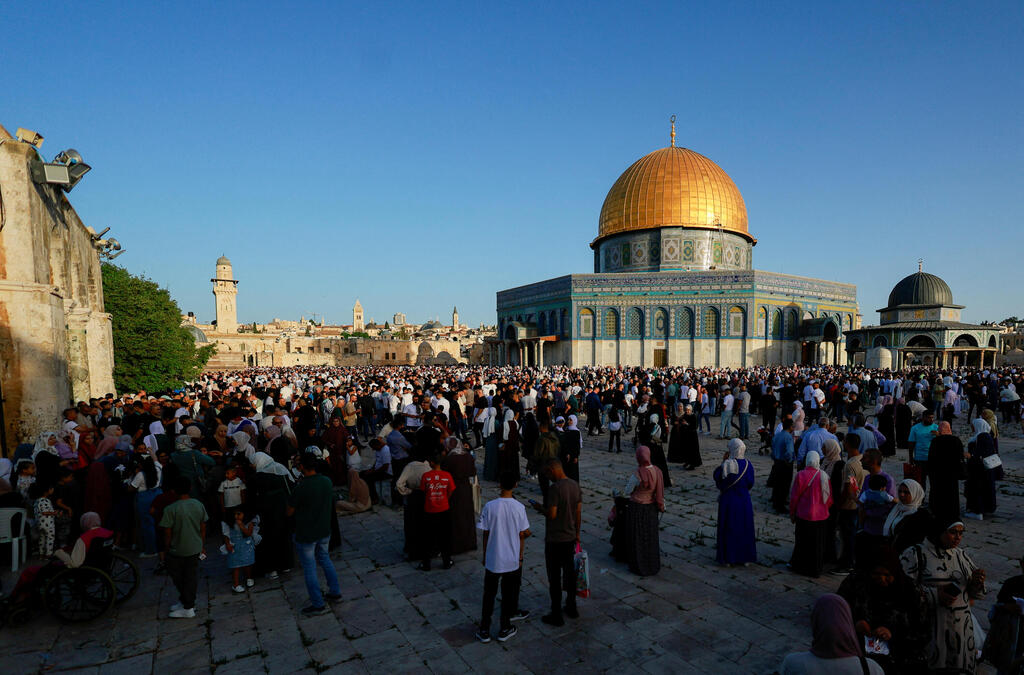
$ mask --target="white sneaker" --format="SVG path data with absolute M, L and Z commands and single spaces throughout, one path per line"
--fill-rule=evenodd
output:
M 251 588 L 254 587 L 254 580 L 251 578 L 247 578 L 245 584 L 247 588 Z
M 279 575 L 278 575 L 277 571 L 272 571 L 265 575 L 267 579 L 273 580 L 277 579 Z
M 174 604 L 170 607 L 170 611 L 173 612 L 178 611 L 183 609 L 183 605 L 179 602 Z
M 969 512 L 965 512 L 964 515 L 968 518 L 975 519 L 981 521 L 983 520 L 983 514 Z
M 232 589 L 234 593 L 242 593 L 246 591 L 242 585 L 237 585 L 232 588 Z
M 186 609 L 183 608 L 170 612 L 169 617 L 172 618 L 194 618 L 196 615 L 195 609 Z

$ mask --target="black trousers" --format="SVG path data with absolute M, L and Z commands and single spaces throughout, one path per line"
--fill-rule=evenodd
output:
M 772 503 L 775 510 L 781 512 L 788 512 L 788 502 L 793 475 L 793 463 L 782 460 L 775 460 L 773 465 L 772 488 Z
M 451 560 L 452 550 L 451 512 L 450 510 L 437 513 L 423 513 L 425 536 L 422 561 L 425 567 L 429 567 L 434 551 L 439 547 L 443 562 L 447 564 Z
M 602 431 L 601 420 L 601 414 L 599 409 L 593 409 L 587 411 L 587 429 L 588 435 L 593 434 L 595 429 L 598 432 Z
M 489 631 L 497 592 L 500 583 L 502 597 L 500 615 L 500 629 L 504 630 L 511 626 L 511 618 L 518 610 L 518 605 L 521 583 L 522 567 L 514 571 L 505 573 L 495 573 L 485 569 L 482 615 L 479 628 L 484 631 Z
M 551 614 L 558 619 L 562 616 L 562 598 L 563 586 L 566 593 L 565 608 L 576 609 L 576 575 L 574 563 L 575 541 L 568 542 L 545 542 L 545 559 L 551 603 Z
M 168 554 L 165 560 L 166 569 L 179 594 L 179 600 L 184 609 L 193 609 L 195 605 L 198 581 L 199 555 L 186 556 L 182 557 Z

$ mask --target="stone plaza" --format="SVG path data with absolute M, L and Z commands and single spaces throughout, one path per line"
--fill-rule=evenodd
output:
M 422 573 L 403 560 L 402 511 L 387 507 L 340 519 L 343 546 L 332 555 L 342 583 L 343 597 L 326 615 L 300 619 L 298 612 L 308 597 L 298 568 L 276 581 L 259 579 L 253 591 L 233 595 L 223 559 L 209 539 L 210 558 L 202 565 L 196 620 L 166 619 L 167 607 L 177 599 L 168 577 L 152 575 L 153 560 L 139 561 L 144 574 L 138 593 L 126 603 L 89 624 L 61 625 L 43 612 L 25 624 L 0 630 L 0 672 L 13 674 L 42 672 L 226 674 L 241 673 L 526 672 L 771 673 L 787 653 L 810 648 L 809 611 L 815 598 L 838 587 L 841 577 L 804 578 L 786 570 L 794 530 L 787 518 L 770 513 L 770 492 L 764 485 L 771 459 L 758 455 L 756 441 L 749 441 L 747 455 L 756 468 L 757 482 L 753 492 L 759 563 L 748 567 L 725 568 L 715 565 L 716 491 L 710 475 L 720 462 L 726 442 L 701 436 L 704 466 L 688 473 L 671 464 L 672 487 L 666 491 L 667 509 L 661 524 L 662 569 L 656 577 L 639 578 L 610 558 L 608 515 L 614 489 L 620 490 L 635 466 L 629 440 L 620 454 L 607 454 L 604 435 L 586 438 L 580 467 L 584 502 L 583 544 L 590 556 L 591 598 L 580 600 L 580 618 L 556 629 L 539 622 L 549 603 L 542 551 L 544 526 L 541 517 L 529 510 L 533 536 L 528 540 L 520 606 L 533 612 L 509 642 L 481 644 L 472 637 L 479 617 L 483 578 L 479 552 L 457 556 L 455 568 Z M 988 575 L 988 595 L 974 609 L 982 626 L 1003 580 L 1018 572 L 1014 559 L 1024 553 L 1024 456 L 1020 431 L 1006 428 L 999 439 L 1007 477 L 999 486 L 997 515 L 982 522 L 969 521 L 963 545 Z M 537 482 L 525 479 L 516 493 L 520 501 L 540 498 Z M 898 479 L 906 453 L 902 450 L 883 467 Z M 483 481 L 484 500 L 498 496 L 496 484 Z M 8 572 L 2 581 L 5 590 L 14 582 Z M 966 439 L 967 427 L 958 423 L 956 431 Z

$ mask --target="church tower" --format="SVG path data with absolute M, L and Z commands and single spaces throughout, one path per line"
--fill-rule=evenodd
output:
M 357 298 L 353 310 L 353 327 L 352 325 L 353 332 L 361 332 L 365 330 L 363 307 Z
M 459 316 L 457 306 L 453 306 L 452 319 L 452 326 L 453 330 L 459 330 Z
M 232 334 L 237 333 L 238 326 L 237 319 L 237 281 L 232 278 L 232 264 L 226 256 L 222 255 L 216 262 L 216 269 L 215 278 L 211 279 L 216 305 L 216 318 L 217 324 L 216 333 Z

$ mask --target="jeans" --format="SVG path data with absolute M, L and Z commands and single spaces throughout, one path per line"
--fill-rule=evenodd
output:
M 375 416 L 371 415 L 364 415 L 359 418 L 359 426 L 365 435 L 367 439 L 373 438 L 376 432 L 376 423 Z
M 324 600 L 316 570 L 318 564 L 322 570 L 328 585 L 328 593 L 335 596 L 341 594 L 339 581 L 336 571 L 328 553 L 330 537 L 328 536 L 314 542 L 301 542 L 294 540 L 295 546 L 303 572 L 308 594 L 312 606 L 320 608 L 324 607 Z
M 700 431 L 706 423 L 707 433 L 710 434 L 711 432 L 711 412 L 702 412 L 700 415 L 700 419 L 698 423 L 698 431 Z
M 842 548 L 842 552 L 839 558 L 839 566 L 842 568 L 852 568 L 854 564 L 855 554 L 855 540 L 857 529 L 857 523 L 858 511 L 855 509 L 840 509 L 838 513 L 837 522 L 837 528 Z
M 511 618 L 518 610 L 518 605 L 521 582 L 522 568 L 506 573 L 495 573 L 485 569 L 484 589 L 480 627 L 481 631 L 489 631 L 493 612 L 495 598 L 500 584 L 502 597 L 500 616 L 500 627 L 503 631 L 511 626 Z
M 608 447 L 608 451 L 611 452 L 614 444 L 617 448 L 621 454 L 621 429 L 614 431 L 609 431 Z
M 561 596 L 564 587 L 566 593 L 565 607 L 574 611 L 576 607 L 576 575 L 574 561 L 575 541 L 567 542 L 545 542 L 545 559 L 551 603 L 551 614 L 556 618 L 561 618 L 562 614 Z
M 749 423 L 750 413 L 738 413 L 739 421 L 739 434 L 742 439 L 747 439 L 749 435 Z
M 153 554 L 157 552 L 157 542 L 154 517 L 150 514 L 150 508 L 154 499 L 162 493 L 162 488 L 154 488 L 152 489 L 140 492 L 136 496 L 136 510 L 138 515 L 143 545 L 143 549 L 146 554 Z
M 729 438 L 731 434 L 731 424 L 733 413 L 731 410 L 723 410 L 721 415 L 720 426 L 720 437 L 725 438 Z
M 197 591 L 198 581 L 199 554 L 181 557 L 168 553 L 165 560 L 166 570 L 179 594 L 179 600 L 184 609 L 194 609 Z

